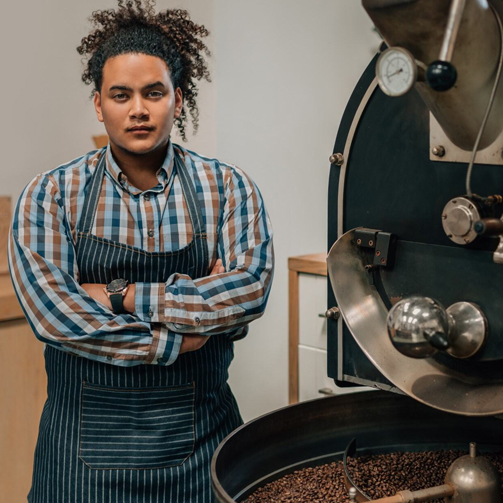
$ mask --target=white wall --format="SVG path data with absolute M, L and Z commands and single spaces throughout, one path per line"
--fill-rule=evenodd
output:
M 81 74 L 84 67 L 76 50 L 82 38 L 88 34 L 90 27 L 88 18 L 93 10 L 115 7 L 116 0 L 26 0 L 4 4 L 0 18 L 1 75 L 0 82 L 0 95 L 2 99 L 2 119 L 0 123 L 0 145 L 2 152 L 0 195 L 11 195 L 15 201 L 23 188 L 36 174 L 53 168 L 93 149 L 92 135 L 105 133 L 103 126 L 97 121 L 90 95 L 92 89 L 81 81 Z M 200 131 L 190 143 L 191 148 L 213 154 L 215 143 L 214 115 L 215 111 L 215 85 L 203 83 L 201 87 L 200 100 L 201 107 Z M 178 7 L 189 9 L 195 21 L 204 24 L 211 30 L 213 23 L 213 0 L 158 0 L 158 8 Z M 214 37 L 208 37 L 210 46 Z
M 245 420 L 287 404 L 288 348 L 287 260 L 289 256 L 326 251 L 328 157 L 332 152 L 338 125 L 349 97 L 358 79 L 380 43 L 359 1 L 351 0 L 215 0 L 215 63 L 218 76 L 216 122 L 218 156 L 241 167 L 256 181 L 265 199 L 275 232 L 276 272 L 268 308 L 263 318 L 253 323 L 248 338 L 236 344 L 236 357 L 231 369 L 230 383 L 236 395 Z
M 236 345 L 236 358 L 231 368 L 231 381 L 245 420 L 287 404 L 287 256 L 325 251 L 328 160 L 345 105 L 356 82 L 378 45 L 378 38 L 371 30 L 371 24 L 357 0 L 158 0 L 158 8 L 175 7 L 188 8 L 194 20 L 206 25 L 213 33 L 208 42 L 214 53 L 212 84 L 202 84 L 200 97 L 201 125 L 199 134 L 188 141 L 189 148 L 239 165 L 252 176 L 262 191 L 275 229 L 276 273 L 267 313 L 252 325 L 250 335 Z M 94 9 L 114 7 L 116 0 L 26 0 L 5 5 L 0 20 L 2 118 L 0 125 L 2 159 L 0 195 L 11 195 L 15 199 L 33 176 L 83 154 L 94 147 L 90 136 L 104 132 L 95 117 L 88 87 L 81 82 L 82 63 L 75 49 L 89 30 L 87 18 Z

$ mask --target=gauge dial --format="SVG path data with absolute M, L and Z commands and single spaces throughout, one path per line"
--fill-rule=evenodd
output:
M 390 96 L 400 96 L 408 92 L 413 86 L 417 78 L 417 66 L 414 57 L 405 49 L 398 47 L 393 47 L 382 52 L 378 59 L 376 66 L 376 73 L 379 85 L 383 92 Z

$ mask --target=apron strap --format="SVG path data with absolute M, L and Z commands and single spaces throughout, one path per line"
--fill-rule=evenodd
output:
M 176 171 L 179 177 L 182 189 L 193 229 L 194 236 L 199 236 L 205 233 L 205 226 L 200 205 L 197 197 L 197 193 L 186 167 L 179 154 L 177 155 L 175 150 L 175 157 L 174 155 Z
M 206 239 L 199 239 L 205 237 L 206 230 L 200 204 L 198 200 L 196 190 L 180 154 L 174 148 L 174 166 L 175 172 L 173 175 L 178 174 L 192 225 L 194 237 L 200 244 L 204 267 L 208 268 L 208 252 Z M 102 183 L 105 172 L 107 151 L 106 149 L 100 157 L 95 171 L 92 177 L 89 192 L 86 196 L 82 213 L 77 228 L 77 233 L 81 232 L 88 235 L 91 231 L 97 208 L 102 187 Z
M 102 186 L 102 182 L 105 170 L 107 150 L 105 149 L 99 159 L 94 173 L 91 180 L 91 185 L 88 193 L 85 197 L 83 211 L 77 226 L 77 233 L 82 232 L 86 234 L 90 233 L 92 227 L 98 204 Z

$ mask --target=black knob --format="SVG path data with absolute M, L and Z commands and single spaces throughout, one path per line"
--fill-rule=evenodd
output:
M 426 80 L 431 88 L 436 91 L 447 91 L 453 87 L 457 79 L 457 72 L 455 67 L 450 62 L 442 61 L 435 61 L 429 65 L 426 74 Z

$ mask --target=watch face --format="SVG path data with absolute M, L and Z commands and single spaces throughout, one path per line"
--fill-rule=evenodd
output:
M 128 281 L 124 279 L 116 279 L 109 283 L 106 288 L 108 292 L 112 294 L 115 293 L 119 293 L 123 291 L 127 286 L 128 285 Z

